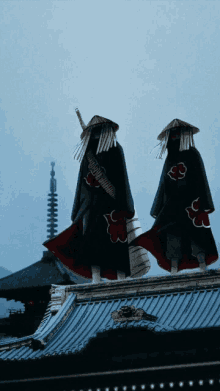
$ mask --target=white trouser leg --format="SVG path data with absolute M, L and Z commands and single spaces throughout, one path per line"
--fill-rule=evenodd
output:
M 202 252 L 198 254 L 197 257 L 199 264 L 200 270 L 203 271 L 207 270 L 205 259 L 205 253 L 202 253 Z
M 117 270 L 117 279 L 120 280 L 124 280 L 125 278 L 125 273 Z
M 100 267 L 98 266 L 92 266 L 92 283 L 99 283 L 100 281 Z
M 178 259 L 172 259 L 171 262 L 171 275 L 173 275 L 177 274 L 178 270 Z

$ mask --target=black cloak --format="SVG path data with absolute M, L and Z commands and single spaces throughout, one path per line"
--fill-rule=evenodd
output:
M 51 251 L 67 266 L 72 270 L 80 275 L 88 278 L 92 278 L 91 267 L 93 265 L 100 266 L 101 276 L 110 279 L 117 279 L 117 270 L 124 272 L 126 276 L 130 275 L 130 268 L 128 246 L 126 227 L 126 218 L 132 218 L 134 215 L 134 205 L 129 183 L 124 155 L 121 145 L 117 141 L 117 146 L 111 148 L 107 151 L 96 155 L 98 140 L 91 139 L 88 146 L 80 167 L 74 202 L 71 216 L 72 224 L 70 227 L 54 238 L 42 243 Z M 107 177 L 110 183 L 114 186 L 116 193 L 115 199 L 109 195 L 91 173 L 88 166 L 87 152 L 91 151 Z
M 150 212 L 151 216 L 155 218 L 155 222 L 150 230 L 139 236 L 132 244 L 144 247 L 155 256 L 160 267 L 168 271 L 171 271 L 171 261 L 167 257 L 167 233 L 181 237 L 181 248 L 182 258 L 179 262 L 178 269 L 180 270 L 200 267 L 198 261 L 192 250 L 192 242 L 205 253 L 205 259 L 207 266 L 218 260 L 218 255 L 216 246 L 211 229 L 208 215 L 215 210 L 207 178 L 203 161 L 199 152 L 196 148 L 190 146 L 190 149 L 180 152 L 179 150 L 175 153 L 169 153 L 165 161 L 156 195 Z

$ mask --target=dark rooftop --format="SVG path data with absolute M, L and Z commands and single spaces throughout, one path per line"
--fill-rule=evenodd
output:
M 40 287 L 49 286 L 52 284 L 79 284 L 91 281 L 73 273 L 62 265 L 60 261 L 52 255 L 47 255 L 46 251 L 43 258 L 39 261 L 21 270 L 1 279 L 0 280 L 0 297 L 4 297 L 7 298 L 10 292 L 10 297 L 12 292 L 19 289 Z
M 15 340 L 2 340 L 0 347 L 0 360 L 25 360 L 40 359 L 47 356 L 74 354 L 79 352 L 88 345 L 89 341 L 96 338 L 99 334 L 110 330 L 128 328 L 144 328 L 158 334 L 163 333 L 167 334 L 178 331 L 210 329 L 214 330 L 220 327 L 220 271 L 209 271 L 202 273 L 193 273 L 176 276 L 141 278 L 107 282 L 98 284 L 87 284 L 67 286 L 52 286 L 51 293 L 51 301 L 42 323 L 33 335 Z M 124 306 L 133 307 L 139 314 L 137 318 L 129 318 L 125 321 L 117 321 L 112 314 L 120 314 Z

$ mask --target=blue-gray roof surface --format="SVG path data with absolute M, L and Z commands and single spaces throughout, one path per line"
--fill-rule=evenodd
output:
M 121 299 L 90 301 L 86 303 L 77 302 L 76 295 L 72 292 L 54 317 L 49 313 L 42 322 L 38 329 L 33 336 L 24 337 L 12 343 L 8 343 L 4 346 L 0 345 L 0 359 L 5 360 L 19 360 L 38 359 L 47 356 L 77 353 L 88 344 L 91 339 L 96 337 L 97 333 L 103 332 L 107 330 L 125 327 L 125 324 L 118 323 L 113 320 L 111 316 L 112 312 L 118 310 L 123 306 L 131 305 L 143 309 L 146 313 L 157 317 L 157 321 L 155 322 L 145 320 L 128 322 L 126 327 L 145 327 L 159 333 L 164 332 L 220 327 L 220 288 L 214 289 L 207 289 L 176 293 L 156 294 L 144 294 L 140 297 L 132 297 Z M 44 350 L 39 349 L 35 351 L 28 345 L 24 344 L 31 339 L 43 341 L 44 346 Z M 18 346 L 23 343 L 24 346 Z
M 68 270 L 64 267 L 60 261 L 52 258 L 43 258 L 43 259 L 29 266 L 1 279 L 0 280 L 0 292 L 3 297 L 4 291 L 6 295 L 8 291 L 17 289 L 30 288 L 42 286 L 47 286 L 53 284 L 62 284 L 66 282 L 64 275 L 69 274 L 70 280 L 76 284 L 84 283 L 91 280 L 81 277 Z
M 0 345 L 4 345 L 10 343 L 12 343 L 18 341 L 18 338 L 16 337 L 2 337 L 0 340 Z

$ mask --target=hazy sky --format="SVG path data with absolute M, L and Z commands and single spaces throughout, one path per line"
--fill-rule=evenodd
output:
M 140 1 L 136 0 L 86 1 L 0 1 L 0 127 L 1 207 L 0 264 L 15 272 L 41 259 L 44 248 L 41 244 L 47 239 L 47 199 L 51 167 L 50 162 L 55 160 L 58 198 L 58 233 L 69 226 L 79 167 L 79 163 L 72 158 L 72 153 L 82 131 L 75 112 L 75 107 L 79 108 L 86 124 L 95 114 L 111 119 L 119 124 L 118 140 L 124 149 L 129 177 L 137 212 L 144 231 L 150 229 L 154 221 L 149 214 L 158 184 L 164 160 L 156 159 L 157 148 L 150 152 L 157 143 L 156 137 L 172 119 L 179 118 L 198 127 L 201 131 L 195 138 L 195 143 L 203 158 L 216 210 L 210 218 L 216 245 L 220 244 L 219 220 L 220 180 L 220 134 L 220 102 L 219 98 L 220 84 L 220 1 Z M 158 267 L 154 257 L 150 255 L 152 266 L 149 275 L 168 274 Z M 219 260 L 212 267 L 219 267 Z

